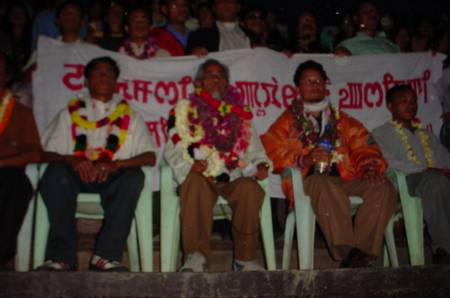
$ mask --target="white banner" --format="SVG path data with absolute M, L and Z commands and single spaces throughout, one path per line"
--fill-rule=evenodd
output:
M 230 67 L 231 83 L 239 89 L 255 115 L 254 122 L 259 133 L 264 133 L 271 124 L 296 96 L 296 90 L 292 80 L 293 75 L 299 63 L 312 59 L 323 65 L 330 80 L 328 87 L 330 100 L 337 106 L 363 122 L 368 129 L 372 129 L 388 120 L 390 115 L 385 106 L 385 94 L 387 89 L 398 83 L 410 83 L 416 91 L 419 99 L 419 118 L 432 130 L 437 134 L 441 123 L 440 118 L 441 108 L 434 84 L 441 77 L 443 55 L 433 55 L 429 53 L 391 54 L 348 57 L 336 57 L 332 55 L 294 55 L 291 59 L 277 52 L 261 48 L 213 53 L 203 59 L 192 56 L 172 58 L 151 59 L 144 61 L 135 59 L 88 44 L 65 44 L 43 36 L 39 41 L 38 52 L 38 66 L 33 78 L 34 104 L 34 111 L 40 134 L 46 127 L 57 113 L 66 106 L 69 100 L 78 94 L 85 92 L 83 70 L 86 63 L 95 57 L 110 56 L 118 62 L 121 72 L 117 91 L 131 103 L 134 108 L 141 113 L 161 150 L 166 140 L 166 118 L 169 111 L 179 99 L 186 98 L 193 90 L 193 78 L 199 65 L 208 58 L 216 58 Z M 274 197 L 282 196 L 277 179 L 273 177 L 271 189 Z M 156 178 L 155 187 L 159 190 L 159 184 Z

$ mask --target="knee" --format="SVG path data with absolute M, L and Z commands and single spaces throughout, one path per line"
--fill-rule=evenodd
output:
M 31 198 L 33 192 L 33 188 L 30 181 L 29 180 L 23 169 L 19 168 L 11 167 L 12 168 L 7 168 L 7 174 L 5 177 L 4 186 L 7 187 L 16 188 L 20 188 L 20 192 L 24 194 L 25 194 L 26 197 L 30 197 Z
M 48 165 L 48 166 L 41 180 L 41 184 L 45 187 L 46 184 L 52 185 L 57 184 L 68 184 L 70 179 L 69 179 L 72 175 L 71 171 L 70 166 L 64 163 L 60 162 L 53 162 Z
M 440 172 L 436 170 L 426 170 L 424 180 L 427 185 L 425 186 L 430 189 L 437 189 L 441 188 L 446 185 L 448 188 L 450 184 L 448 178 Z
M 367 192 L 365 193 L 371 194 L 377 197 L 378 201 L 385 202 L 381 204 L 387 206 L 392 206 L 388 209 L 395 209 L 397 205 L 397 192 L 395 188 L 389 180 L 385 180 L 384 182 L 377 184 L 371 185 L 367 188 Z
M 202 188 L 209 188 L 209 184 L 207 178 L 202 175 L 204 174 L 201 173 L 190 171 L 185 179 L 181 185 L 181 188 L 187 188 L 194 187 L 198 186 Z
M 249 178 L 242 178 L 239 186 L 248 192 L 252 193 L 256 195 L 256 197 L 261 198 L 261 202 L 264 199 L 265 193 L 264 189 L 261 186 L 255 179 Z
M 141 169 L 142 168 L 136 167 L 132 167 L 134 168 L 129 168 L 124 170 L 121 177 L 120 176 L 121 181 L 126 187 L 134 189 L 141 189 L 144 187 L 145 181 L 145 175 Z
M 303 181 L 304 187 L 306 192 L 317 191 L 326 191 L 328 192 L 330 186 L 334 186 L 333 179 L 331 176 L 323 175 L 311 175 L 304 179 L 304 183 Z

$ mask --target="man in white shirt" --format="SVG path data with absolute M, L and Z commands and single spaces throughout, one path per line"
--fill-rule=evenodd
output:
M 119 69 L 115 61 L 108 57 L 92 59 L 85 67 L 85 77 L 89 95 L 71 100 L 68 107 L 60 112 L 47 129 L 44 139 L 47 160 L 51 161 L 41 181 L 40 190 L 47 208 L 50 226 L 45 264 L 38 269 L 43 270 L 77 270 L 76 227 L 74 216 L 76 209 L 76 199 L 79 192 L 100 193 L 102 207 L 106 210 L 102 228 L 99 233 L 90 266 L 90 270 L 105 271 L 123 271 L 128 270 L 120 264 L 124 246 L 133 220 L 135 208 L 144 184 L 144 174 L 139 167 L 155 164 L 155 144 L 143 120 L 131 108 L 127 102 L 114 93 L 117 79 L 119 75 Z
M 450 182 L 449 178 L 450 160 L 450 154 L 433 134 L 423 129 L 415 119 L 417 112 L 417 96 L 410 85 L 398 85 L 388 90 L 386 97 L 387 106 L 392 115 L 392 120 L 374 130 L 372 134 L 380 146 L 390 168 L 403 171 L 406 175 L 409 192 L 413 195 L 419 196 L 422 200 L 424 220 L 427 224 L 428 231 L 432 240 L 433 263 L 442 264 L 450 264 Z

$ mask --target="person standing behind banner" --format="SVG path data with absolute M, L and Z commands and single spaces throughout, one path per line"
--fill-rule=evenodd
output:
M 359 122 L 331 105 L 329 99 L 325 96 L 327 76 L 323 66 L 315 61 L 309 60 L 299 65 L 294 76 L 294 82 L 299 92 L 300 97 L 294 100 L 290 106 L 270 127 L 261 138 L 268 155 L 274 164 L 274 172 L 283 176 L 287 168 L 291 167 L 301 169 L 305 192 L 311 199 L 311 204 L 320 227 L 325 237 L 332 256 L 336 260 L 342 260 L 341 267 L 358 267 L 373 266 L 375 260 L 382 251 L 385 227 L 396 209 L 396 190 L 384 176 L 386 165 L 380 149 L 364 126 Z M 290 208 L 293 208 L 293 188 L 291 176 L 286 174 L 282 179 L 282 189 L 290 203 Z M 353 226 L 349 196 L 360 196 L 364 203 L 358 208 Z
M 157 40 L 150 35 L 151 25 L 151 18 L 146 8 L 142 6 L 135 6 L 129 11 L 125 29 L 129 36 L 122 46 L 119 48 L 118 52 L 141 60 L 149 59 L 155 57 L 169 57 L 171 56 L 170 52 L 160 47 Z
M 240 9 L 240 5 L 239 0 L 214 0 L 214 9 L 217 16 L 217 20 L 212 28 L 201 28 L 191 33 L 188 40 L 187 51 L 188 53 L 201 56 L 206 55 L 210 52 L 223 51 L 237 49 L 251 48 L 251 41 L 240 27 L 238 17 Z
M 355 22 L 358 30 L 355 37 L 342 41 L 336 48 L 335 53 L 341 55 L 362 55 L 371 54 L 394 53 L 399 53 L 400 51 L 399 47 L 388 39 L 384 33 L 385 32 L 376 32 L 379 24 L 379 12 L 375 4 L 371 1 L 365 1 L 358 3 L 354 16 Z
M 185 54 L 185 50 L 190 32 L 186 26 L 186 22 L 189 17 L 189 4 L 187 0 L 165 0 L 161 2 L 161 9 L 168 21 L 168 25 L 163 28 L 153 28 L 152 35 L 158 40 L 160 44 L 164 43 L 163 47 L 169 51 L 172 56 L 182 56 Z
M 115 0 L 110 2 L 107 6 L 103 23 L 101 30 L 95 37 L 95 44 L 99 45 L 102 48 L 112 51 L 117 51 L 122 45 L 125 40 L 124 24 L 125 16 L 125 10 L 124 5 L 119 1 Z
M 96 271 L 128 271 L 120 263 L 139 197 L 144 185 L 144 174 L 140 167 L 146 165 L 155 165 L 155 157 L 156 145 L 149 132 L 145 123 L 126 101 L 114 93 L 120 70 L 114 60 L 108 57 L 100 57 L 92 60 L 85 66 L 84 75 L 89 94 L 73 98 L 69 103 L 67 108 L 61 111 L 47 129 L 44 137 L 46 153 L 45 157 L 50 163 L 40 182 L 40 191 L 47 208 L 50 226 L 46 255 L 46 262 L 37 270 L 64 271 L 77 270 L 77 235 L 75 217 L 77 197 L 79 192 L 99 193 L 101 199 L 101 204 L 104 210 L 103 224 L 97 238 L 93 256 L 90 261 L 89 269 Z
M 0 242 L 0 271 L 11 270 L 5 265 L 15 256 L 17 237 L 30 200 L 34 192 L 31 184 L 25 173 L 24 169 L 27 164 L 40 162 L 42 154 L 42 149 L 33 115 L 31 110 L 16 101 L 7 87 L 7 84 L 12 75 L 12 64 L 7 55 L 0 51 L 0 234 L 2 238 Z

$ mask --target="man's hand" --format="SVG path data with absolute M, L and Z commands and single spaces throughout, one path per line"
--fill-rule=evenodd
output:
M 91 178 L 91 174 L 93 170 L 93 165 L 92 161 L 89 160 L 84 158 L 78 157 L 74 157 L 69 160 L 69 163 L 73 168 L 79 174 L 80 178 L 83 182 L 88 183 L 92 182 Z
M 331 160 L 331 153 L 322 147 L 316 147 L 308 154 L 303 158 L 303 163 L 305 167 L 309 167 L 320 161 L 329 163 Z
M 111 161 L 102 161 L 100 162 L 96 162 L 94 165 L 93 170 L 91 173 L 91 177 L 92 181 L 97 181 L 95 182 L 101 183 L 105 182 L 108 178 L 110 174 L 118 170 L 119 168 L 117 162 Z
M 191 168 L 191 171 L 198 173 L 203 173 L 207 168 L 208 162 L 205 160 L 194 160 L 194 162 Z
M 383 174 L 381 174 L 375 170 L 369 169 L 363 173 L 362 178 L 363 180 L 367 180 L 372 184 L 380 184 L 385 182 L 386 180 L 386 176 Z
M 262 180 L 266 179 L 268 176 L 268 172 L 269 166 L 265 163 L 261 163 L 257 165 L 257 171 L 254 176 L 256 179 L 261 181 Z

